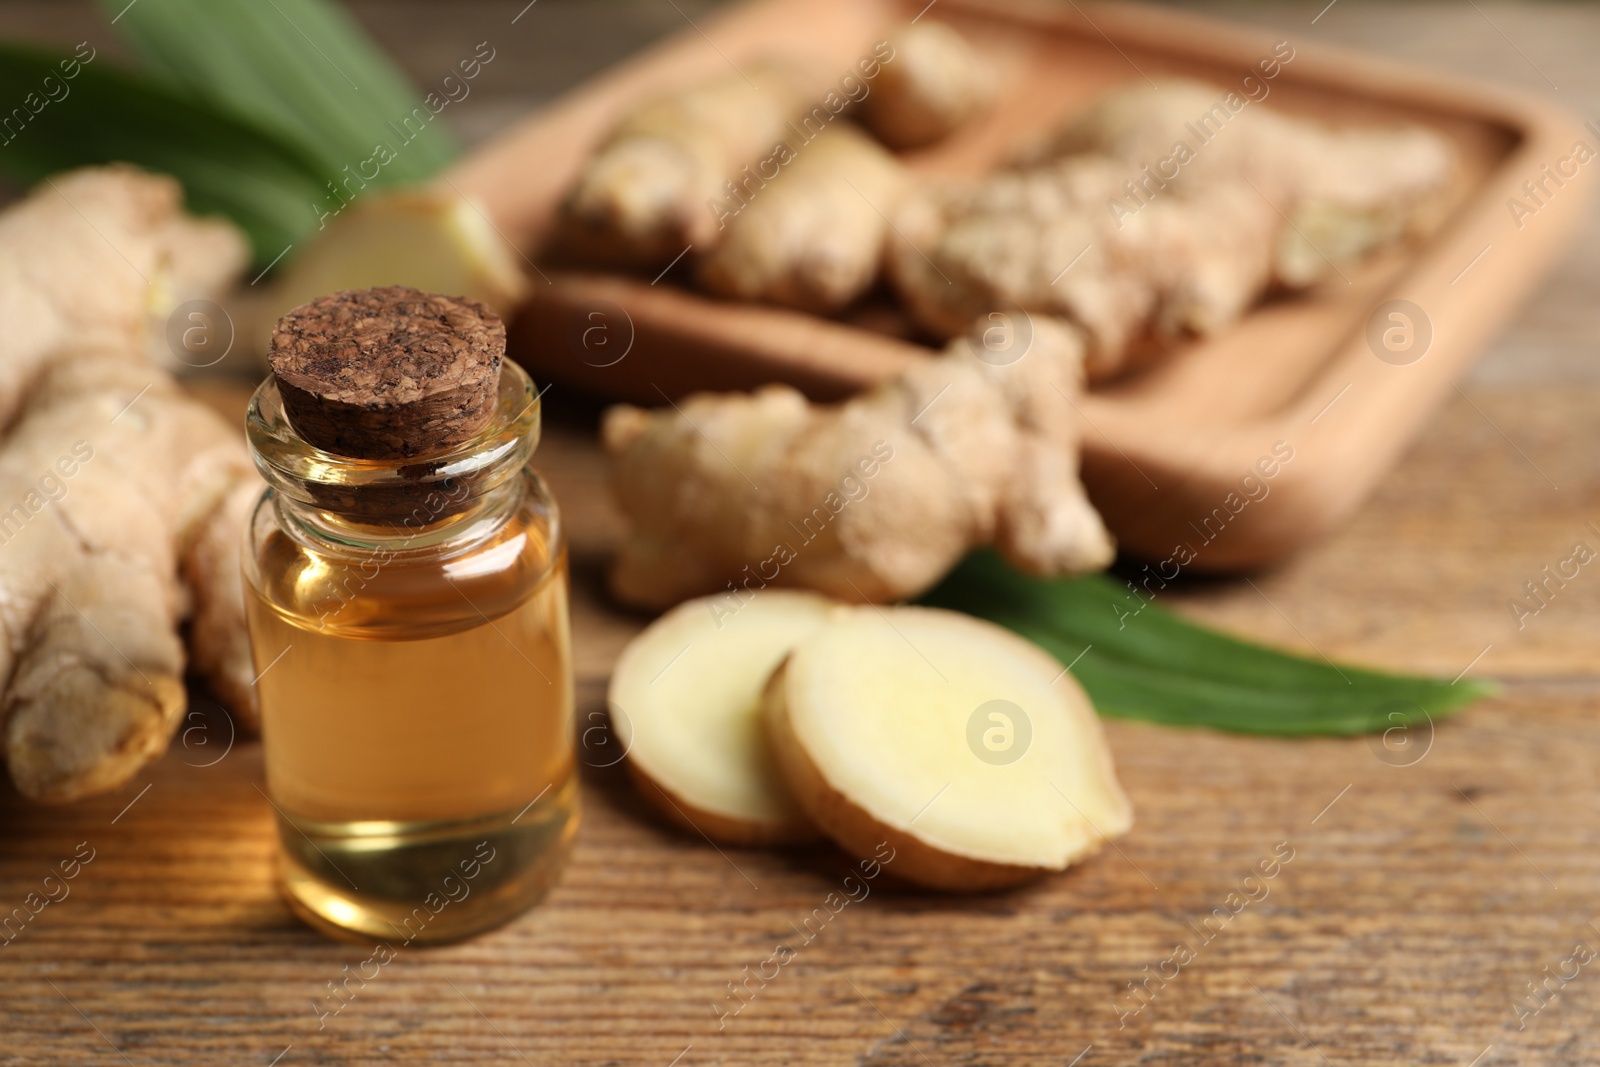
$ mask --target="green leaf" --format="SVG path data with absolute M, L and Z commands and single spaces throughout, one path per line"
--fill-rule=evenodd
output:
M 391 147 L 395 156 L 367 180 L 378 186 L 424 182 L 453 160 L 457 147 L 417 92 L 349 15 L 327 0 L 143 0 L 129 8 L 124 0 L 101 0 L 101 6 L 110 16 L 123 12 L 116 26 L 157 76 L 201 99 L 302 146 L 324 181 L 340 182 L 346 166 L 356 175 L 381 142 Z M 409 132 L 401 123 L 413 116 Z
M 1492 692 L 1492 686 L 1474 681 L 1446 682 L 1312 660 L 1228 637 L 1193 624 L 1135 594 L 1125 585 L 1100 575 L 1074 579 L 1038 579 L 1019 574 L 990 552 L 972 555 L 922 602 L 989 619 L 1034 641 L 1068 665 L 1103 715 L 1270 735 L 1349 735 L 1386 730 L 1443 717 Z
M 258 261 L 267 262 L 316 224 L 316 207 L 326 192 L 313 167 L 296 148 L 243 121 L 215 111 L 181 93 L 97 61 L 82 65 L 73 79 L 64 77 L 62 56 L 24 47 L 0 45 L 0 99 L 18 105 L 0 117 L 0 170 L 29 183 L 73 167 L 122 161 L 174 176 L 183 183 L 188 207 L 199 214 L 222 213 L 238 223 L 251 239 Z M 44 88 L 46 76 L 50 81 L 59 100 L 50 100 Z M 27 105 L 31 96 L 44 104 L 36 113 Z

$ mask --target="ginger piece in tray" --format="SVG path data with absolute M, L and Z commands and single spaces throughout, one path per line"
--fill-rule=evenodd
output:
M 0 337 L 0 408 L 8 417 L 0 452 L 0 680 L 0 723 L 8 769 L 19 791 L 37 800 L 63 801 L 115 788 L 164 749 L 185 708 L 184 655 L 178 625 L 192 617 L 193 663 L 226 701 L 249 718 L 253 703 L 239 572 L 241 515 L 261 487 L 238 434 L 145 357 L 146 314 L 153 285 L 194 292 L 222 285 L 246 262 L 243 239 L 227 224 L 186 217 L 176 182 L 118 166 L 59 176 L 0 214 L 0 301 L 7 329 Z
M 731 610 L 765 585 L 806 587 L 849 601 L 885 601 L 913 596 L 932 586 L 971 548 L 992 543 L 1014 564 L 1036 574 L 1084 573 L 1104 568 L 1114 553 L 1111 539 L 1078 478 L 1079 416 L 1072 401 L 1082 389 L 1082 345 L 1077 331 L 1042 316 L 1018 316 L 1010 332 L 987 320 L 944 352 L 883 385 L 837 405 L 814 405 L 788 386 L 769 386 L 753 394 L 699 394 L 660 412 L 622 405 L 607 410 L 602 433 L 616 495 L 631 525 L 611 575 L 614 593 L 629 603 L 658 609 L 699 594 L 725 593 Z
M 1143 86 L 1111 93 L 1015 168 L 969 184 L 929 188 L 911 200 L 896 221 L 903 239 L 890 241 L 889 274 L 914 317 L 929 329 L 949 336 L 989 308 L 1011 306 L 1062 316 L 1082 327 L 1089 339 L 1089 379 L 1107 378 L 1185 337 L 1211 334 L 1229 325 L 1271 287 L 1305 288 L 1373 250 L 1436 222 L 1456 164 L 1445 139 L 1423 128 L 1330 129 L 1250 105 L 1231 113 L 1223 103 L 1227 90 L 1177 81 L 1157 91 Z
M 647 100 L 628 112 L 585 165 L 562 208 L 556 242 L 562 251 L 578 259 L 635 267 L 665 265 L 692 245 L 700 255 L 710 251 L 726 232 L 715 209 L 747 180 L 745 171 L 770 155 L 777 143 L 792 138 L 789 122 L 809 105 L 808 79 L 796 68 L 777 63 L 749 64 L 746 71 L 691 85 Z
M 1144 164 L 1162 178 L 1158 162 L 1173 156 L 1177 142 L 1186 142 L 1191 150 L 1188 161 L 1173 159 L 1177 186 L 1247 178 L 1268 194 L 1336 205 L 1352 211 L 1417 211 L 1453 175 L 1454 157 L 1451 147 L 1440 135 L 1418 126 L 1374 126 L 1332 127 L 1249 103 L 1232 113 L 1224 102 L 1232 94 L 1223 88 L 1193 81 L 1169 80 L 1158 90 L 1142 83 L 1108 93 L 1085 112 L 1059 129 L 1049 141 L 1024 153 L 1022 162 L 1033 165 L 1074 155 L 1103 155 L 1141 168 L 1136 184 L 1145 185 Z
M 764 300 L 820 313 L 840 309 L 867 290 L 878 276 L 888 226 L 886 216 L 896 206 L 906 181 L 903 169 L 891 154 L 852 126 L 840 124 L 805 142 L 797 142 L 771 181 L 749 190 L 749 201 L 727 220 L 727 235 L 698 267 L 697 279 L 702 288 L 715 294 L 749 300 Z
M 1280 229 L 1274 261 L 1277 282 L 1294 288 L 1310 284 L 1332 272 L 1332 263 L 1348 262 L 1411 231 L 1423 231 L 1438 223 L 1446 199 L 1440 195 L 1455 174 L 1454 152 L 1444 137 L 1419 126 L 1328 127 L 1247 103 L 1237 114 L 1227 109 L 1227 91 L 1207 84 L 1177 80 L 1156 89 L 1142 84 L 1107 95 L 1086 113 L 1059 130 L 1051 143 L 1032 154 L 1035 161 L 1087 154 L 1107 156 L 1141 168 L 1134 180 L 1140 197 L 1160 192 L 1160 183 L 1147 176 L 1146 167 L 1161 179 L 1160 162 L 1173 159 L 1165 171 L 1179 191 L 1218 183 L 1247 181 L 1269 200 L 1289 210 L 1294 226 Z M 1184 164 L 1173 158 L 1180 139 L 1192 147 L 1192 158 Z M 1138 209 L 1140 200 L 1123 189 L 1124 208 Z
M 970 120 L 990 103 L 995 91 L 994 71 L 962 35 L 948 25 L 928 19 L 906 25 L 888 38 L 894 60 L 886 63 L 861 108 L 863 121 L 879 140 L 896 150 L 920 147 L 939 141 Z
M 899 235 L 890 239 L 889 268 L 899 296 L 915 319 L 936 333 L 949 334 L 992 307 L 1020 307 L 1065 317 L 1083 331 L 1087 340 L 1086 369 L 1091 382 L 1114 375 L 1130 359 L 1155 349 L 1154 339 L 1211 333 L 1237 318 L 1271 281 L 1273 238 L 1282 219 L 1246 185 L 1221 183 L 1194 197 L 1157 199 L 1116 226 L 1104 205 L 1120 192 L 1126 168 L 1102 157 L 1081 156 L 1032 170 L 1003 172 L 969 188 L 918 199 L 897 218 Z

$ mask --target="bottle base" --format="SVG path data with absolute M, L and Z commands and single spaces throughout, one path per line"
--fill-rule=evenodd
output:
M 556 882 L 566 862 L 579 820 L 576 775 L 527 808 L 464 820 L 418 822 L 293 820 L 279 811 L 279 887 L 294 913 L 324 935 L 345 939 L 373 939 L 399 946 L 457 941 L 505 923 L 539 901 Z

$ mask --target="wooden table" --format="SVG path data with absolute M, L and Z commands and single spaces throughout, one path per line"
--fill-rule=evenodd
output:
M 1519 629 L 1508 603 L 1581 540 L 1600 549 L 1600 381 L 1591 360 L 1600 249 L 1594 228 L 1348 529 L 1280 570 L 1243 582 L 1192 584 L 1170 599 L 1186 612 L 1290 648 L 1399 668 L 1500 679 L 1502 695 L 1389 749 L 1379 739 L 1275 741 L 1111 722 L 1108 733 L 1139 820 L 1130 837 L 1080 869 L 1015 892 L 963 900 L 877 887 L 806 944 L 795 930 L 847 871 L 834 850 L 727 851 L 661 826 L 614 768 L 585 771 L 585 819 L 571 867 L 547 903 L 504 929 L 460 946 L 407 950 L 321 1026 L 314 1005 L 369 949 L 322 940 L 292 919 L 272 889 L 273 832 L 258 748 L 209 715 L 125 791 L 68 809 L 39 809 L 0 795 L 0 914 L 20 904 L 61 859 L 94 853 L 69 889 L 0 949 L 0 1064 L 526 1063 L 531 1064 L 1112 1064 L 1269 1063 L 1594 1064 L 1600 1019 L 1600 962 L 1565 964 L 1579 944 L 1599 949 L 1600 735 L 1600 562 L 1585 568 Z M 1571 5 L 1364 5 L 1345 0 L 1309 24 L 1320 3 L 1240 6 L 1239 15 L 1283 25 L 1292 40 L 1356 43 L 1547 89 L 1552 78 L 1569 108 L 1593 115 L 1600 81 L 1589 54 L 1600 35 L 1600 11 Z M 573 542 L 580 716 L 600 710 L 609 664 L 643 619 L 616 611 L 599 592 L 602 567 L 619 532 L 592 440 L 594 408 L 552 392 L 553 423 L 539 457 L 565 507 Z M 512 53 L 576 76 L 604 50 L 592 36 L 641 11 L 640 37 L 682 20 L 652 3 L 577 5 L 543 0 Z M 475 42 L 522 3 L 458 5 L 364 4 L 358 9 L 419 76 L 442 40 Z M 1207 942 L 1195 930 L 1277 848 L 1294 859 Z M 22 25 L 77 41 L 70 5 L 19 4 L 0 9 L 0 34 Z M 734 1017 L 728 991 L 782 942 L 799 954 Z M 482 133 L 549 88 L 525 84 L 484 100 Z M 1515 1005 L 1545 980 L 1558 993 L 1519 1026 Z M 1128 983 L 1165 970 L 1137 1015 Z M 1175 975 L 1169 960 L 1181 941 L 1196 953 Z

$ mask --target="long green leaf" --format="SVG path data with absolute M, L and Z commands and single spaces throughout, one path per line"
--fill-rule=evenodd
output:
M 1445 682 L 1311 660 L 1231 638 L 1196 625 L 1137 596 L 1124 585 L 1099 575 L 1075 579 L 1040 579 L 1023 576 L 987 551 L 968 558 L 923 602 L 987 618 L 1036 642 L 1071 667 L 1101 713 L 1112 716 L 1259 734 L 1290 735 L 1352 735 L 1411 725 L 1448 715 L 1492 691 L 1492 687 L 1473 681 Z
M 215 111 L 183 94 L 110 66 L 103 58 L 82 66 L 72 80 L 62 77 L 61 56 L 29 48 L 0 44 L 0 100 L 16 103 L 12 111 L 0 116 L 0 170 L 29 183 L 72 167 L 122 161 L 171 175 L 182 181 L 190 209 L 199 213 L 222 213 L 246 230 L 260 262 L 268 261 L 317 224 L 316 206 L 326 192 L 313 167 L 295 148 L 246 122 Z M 44 88 L 46 77 L 52 78 L 50 91 L 61 99 L 50 100 Z
M 280 138 L 300 145 L 314 159 L 324 183 L 358 172 L 380 142 L 393 148 L 395 156 L 369 180 L 379 186 L 422 182 L 453 160 L 457 150 L 448 133 L 422 103 L 422 97 L 351 17 L 327 0 L 144 0 L 129 8 L 124 0 L 100 0 L 102 8 L 112 15 L 123 12 L 116 26 L 155 73 L 199 98 L 277 133 Z M 405 131 L 400 124 L 416 112 L 412 131 Z

